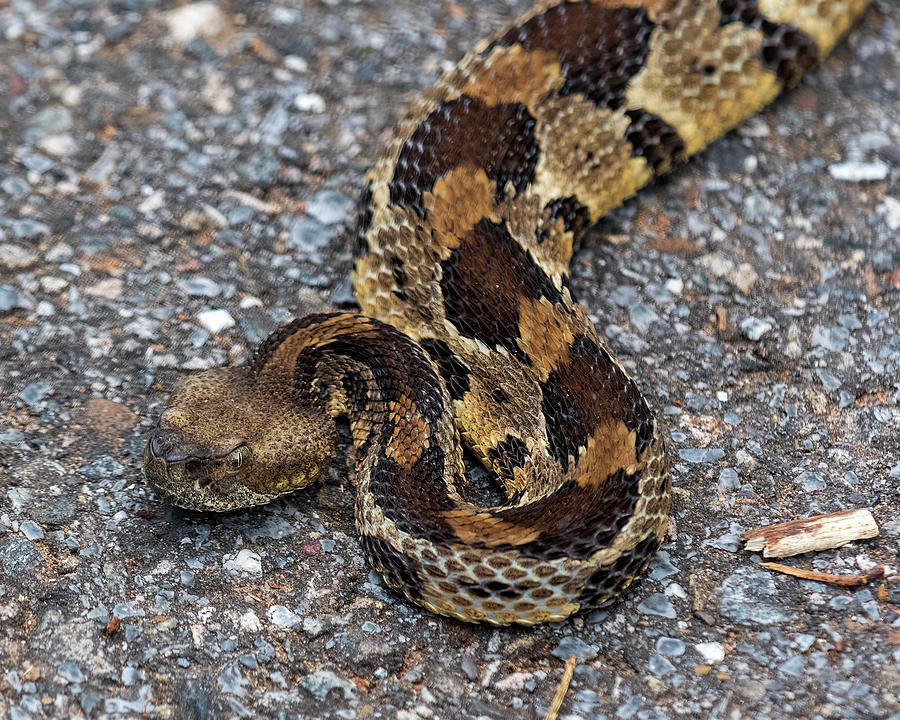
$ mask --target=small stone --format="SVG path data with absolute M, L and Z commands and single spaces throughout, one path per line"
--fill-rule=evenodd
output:
M 134 227 L 137 221 L 137 215 L 134 210 L 124 205 L 114 205 L 108 210 L 108 215 L 122 226 L 126 228 L 130 228 Z
M 656 322 L 660 319 L 658 314 L 644 303 L 640 302 L 629 307 L 629 320 L 642 332 L 647 332 L 652 324 Z
M 195 572 L 188 570 L 181 570 L 179 580 L 181 584 L 188 587 L 193 587 L 195 580 Z
M 261 559 L 260 555 L 245 548 L 239 551 L 234 557 L 224 560 L 223 564 L 226 570 L 253 575 L 262 575 Z
M 48 381 L 44 380 L 40 380 L 26 386 L 23 390 L 18 393 L 18 396 L 31 410 L 36 411 L 40 410 L 41 403 L 45 397 L 54 393 L 54 386 Z
M 714 665 L 720 663 L 724 660 L 725 654 L 723 646 L 717 642 L 708 642 L 704 643 L 695 644 L 694 648 L 708 664 Z
M 212 334 L 216 334 L 235 326 L 235 321 L 229 312 L 223 309 L 214 309 L 200 312 L 197 317 L 198 321 L 202 327 Z
M 11 444 L 21 442 L 24 440 L 25 436 L 23 431 L 13 428 L 0 432 L 0 444 Z
M 291 223 L 287 246 L 292 249 L 302 252 L 310 253 L 319 251 L 341 232 L 337 226 L 325 226 L 317 220 L 311 217 L 302 217 L 296 219 Z
M 14 198 L 20 198 L 26 195 L 30 190 L 30 186 L 28 182 L 22 178 L 15 176 L 6 176 L 0 183 L 0 190 Z
M 318 192 L 307 201 L 307 213 L 324 225 L 330 225 L 342 223 L 352 219 L 351 215 L 355 205 L 355 201 L 343 193 L 333 190 L 323 190 Z
M 34 114 L 29 120 L 23 132 L 23 139 L 26 144 L 33 145 L 49 136 L 64 134 L 71 130 L 73 122 L 72 112 L 64 106 L 46 107 Z
M 325 623 L 318 619 L 310 617 L 305 617 L 303 620 L 303 630 L 306 635 L 311 638 L 319 637 L 327 628 Z
M 0 312 L 5 313 L 17 308 L 21 306 L 21 301 L 18 291 L 14 288 L 8 285 L 0 284 Z
M 674 620 L 677 616 L 674 606 L 664 593 L 654 593 L 642 601 L 637 608 L 640 612 L 647 614 L 660 616 Z
M 0 543 L 0 566 L 9 581 L 17 584 L 30 582 L 33 578 L 36 570 L 44 567 L 44 560 L 32 542 L 21 538 L 11 537 Z
M 735 271 L 728 274 L 727 279 L 745 294 L 749 294 L 758 279 L 758 275 L 750 263 L 743 263 L 739 265 Z
M 659 654 L 654 654 L 649 657 L 648 666 L 650 671 L 656 675 L 662 676 L 670 674 L 676 671 L 675 666 L 666 658 Z
M 236 661 L 227 664 L 217 679 L 217 685 L 223 693 L 239 696 L 243 696 L 246 692 L 244 688 L 248 683 L 241 673 Z
M 302 112 L 317 113 L 323 113 L 327 107 L 324 100 L 320 95 L 313 93 L 300 93 L 294 97 L 293 105 Z
M 197 276 L 179 281 L 178 285 L 186 294 L 197 297 L 215 297 L 221 293 L 221 287 L 218 283 L 207 277 L 203 276 Z
M 125 666 L 121 672 L 121 681 L 124 686 L 133 686 L 139 684 L 143 678 L 142 673 L 137 668 L 130 666 Z
M 779 671 L 785 674 L 795 677 L 801 677 L 805 668 L 805 660 L 802 655 L 797 655 L 790 658 L 779 666 Z
M 812 344 L 833 352 L 839 352 L 844 350 L 850 338 L 850 331 L 844 327 L 826 327 L 817 325 L 813 329 L 811 340 Z
M 870 162 L 850 161 L 839 163 L 834 163 L 828 167 L 829 174 L 834 178 L 838 180 L 850 182 L 856 182 L 877 181 L 884 180 L 888 175 L 889 167 L 885 162 L 879 161 Z
M 777 606 L 766 600 L 777 596 L 777 587 L 770 574 L 751 567 L 745 567 L 737 570 L 727 577 L 717 589 L 721 614 L 739 624 L 752 626 L 774 624 L 784 622 L 789 619 Z
M 29 267 L 38 261 L 37 254 L 21 246 L 3 242 L 0 246 L 0 266 L 5 266 L 12 269 L 21 269 Z
M 660 550 L 651 561 L 649 566 L 650 572 L 649 577 L 653 580 L 658 580 L 663 579 L 679 572 L 678 568 L 672 564 L 668 551 Z
M 900 229 L 900 200 L 890 196 L 885 196 L 884 201 L 875 208 L 884 218 L 889 229 L 894 230 Z
M 283 58 L 284 67 L 296 73 L 301 74 L 308 72 L 308 62 L 302 57 L 295 55 L 288 55 Z
M 719 448 L 685 448 L 678 451 L 680 458 L 688 462 L 695 463 L 703 463 L 714 462 L 724 457 L 725 453 L 723 449 Z
M 22 155 L 20 159 L 25 166 L 30 172 L 42 175 L 55 167 L 55 163 L 44 155 L 36 152 L 29 152 Z
M 78 151 L 79 147 L 72 135 L 64 134 L 58 135 L 51 135 L 42 139 L 37 143 L 37 147 L 49 155 L 56 157 L 63 157 L 73 155 Z
M 304 622 L 304 619 L 283 605 L 273 605 L 267 609 L 266 614 L 270 622 L 280 627 L 289 628 Z
M 319 699 L 324 700 L 332 689 L 336 689 L 340 690 L 344 700 L 352 700 L 355 695 L 355 685 L 349 681 L 341 679 L 333 672 L 329 670 L 318 670 L 303 679 L 300 684 L 312 694 Z
M 661 655 L 668 657 L 679 657 L 685 653 L 686 645 L 681 639 L 666 637 L 659 637 L 656 643 L 656 651 Z
M 817 368 L 816 373 L 826 390 L 831 391 L 837 390 L 842 384 L 840 380 L 823 368 Z
M 199 37 L 195 37 L 186 45 L 186 52 L 201 62 L 208 63 L 214 62 L 217 58 L 216 50 L 203 38 Z M 218 113 L 222 110 L 216 110 Z
M 826 487 L 826 483 L 825 479 L 821 474 L 813 472 L 806 471 L 797 476 L 796 481 L 800 483 L 803 490 L 807 492 L 812 492 L 822 490 Z
M 83 672 L 79 666 L 72 662 L 61 662 L 57 671 L 58 675 L 71 683 L 78 684 L 82 684 L 85 680 Z
M 721 253 L 715 252 L 700 257 L 696 260 L 700 265 L 708 270 L 714 277 L 722 277 L 734 271 L 735 266 L 734 262 L 722 255 Z
M 740 486 L 740 479 L 737 471 L 733 468 L 723 468 L 719 475 L 717 486 L 720 491 L 727 492 L 737 490 Z
M 888 134 L 879 130 L 869 130 L 858 134 L 850 138 L 847 146 L 857 152 L 865 152 L 873 150 L 878 150 L 891 145 L 891 139 Z
M 772 330 L 774 326 L 774 321 L 769 317 L 761 319 L 754 317 L 749 317 L 740 322 L 740 328 L 747 338 L 755 342 L 759 340 L 766 334 Z
M 583 662 L 590 660 L 597 656 L 599 649 L 595 646 L 589 644 L 577 637 L 573 636 L 566 636 L 561 640 L 557 646 L 552 652 L 553 655 L 563 660 L 567 660 L 570 655 L 575 655 L 578 661 Z
M 79 472 L 84 476 L 93 480 L 109 479 L 123 475 L 125 469 L 123 465 L 113 457 L 108 456 L 102 456 L 87 464 L 80 467 Z
M 38 524 L 30 520 L 28 520 L 21 523 L 20 529 L 27 539 L 32 541 L 42 539 L 44 538 L 44 533 L 42 528 Z
M 188 45 L 195 37 L 214 38 L 223 35 L 229 30 L 228 18 L 216 2 L 204 0 L 199 2 L 189 3 L 169 11 L 165 15 L 165 20 L 171 36 L 174 41 L 184 46 Z
M 90 286 L 85 289 L 85 294 L 96 297 L 108 299 L 116 299 L 121 295 L 124 287 L 123 282 L 120 278 L 107 278 L 96 283 Z
M 114 170 L 121 156 L 121 152 L 117 145 L 108 145 L 100 156 L 85 172 L 85 178 L 89 181 L 98 184 L 106 183 Z
M 479 674 L 476 666 L 473 660 L 470 656 L 467 655 L 463 656 L 460 666 L 463 672 L 470 681 L 474 682 L 478 680 Z M 568 659 L 567 655 L 566 659 Z
M 263 188 L 270 186 L 277 178 L 282 167 L 279 160 L 271 149 L 266 148 L 253 154 L 247 161 L 237 164 L 236 169 L 243 177 L 255 186 Z
M 828 603 L 829 607 L 836 610 L 843 610 L 854 602 L 854 597 L 847 595 L 842 595 L 832 598 Z
M 224 214 L 209 204 L 203 203 L 198 210 L 192 210 L 187 212 L 182 218 L 180 223 L 183 228 L 192 232 L 200 232 L 218 230 L 227 227 L 228 221 Z
M 27 218 L 12 221 L 11 226 L 13 232 L 16 237 L 22 240 L 33 240 L 50 234 L 50 229 L 46 224 Z
M 741 539 L 738 535 L 731 533 L 720 536 L 713 541 L 708 541 L 711 546 L 730 552 L 737 552 L 740 548 Z

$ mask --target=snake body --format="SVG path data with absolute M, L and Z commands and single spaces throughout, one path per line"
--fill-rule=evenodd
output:
M 832 47 L 866 6 L 867 0 L 588 0 L 539 3 L 513 26 L 477 47 L 419 99 L 367 175 L 357 233 L 359 254 L 352 280 L 362 312 L 312 315 L 277 329 L 242 366 L 204 372 L 181 381 L 147 446 L 144 472 L 154 488 L 174 504 L 196 509 L 227 510 L 262 503 L 315 481 L 329 464 L 335 442 L 334 417 L 348 416 L 355 448 L 356 522 L 362 547 L 389 586 L 431 611 L 468 621 L 530 624 L 555 620 L 611 600 L 641 573 L 660 544 L 667 525 L 671 484 L 664 429 L 573 297 L 566 275 L 574 246 L 586 229 L 648 182 L 702 148 L 791 85 Z M 464 446 L 470 449 L 504 489 L 505 503 L 480 507 L 465 496 Z

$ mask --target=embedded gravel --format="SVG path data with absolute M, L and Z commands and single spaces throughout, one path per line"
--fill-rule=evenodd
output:
M 187 371 L 240 361 L 272 328 L 296 315 L 352 301 L 346 276 L 352 260 L 348 232 L 363 173 L 410 98 L 479 39 L 526 9 L 526 2 L 248 2 L 178 4 L 156 0 L 0 1 L 0 718 L 543 718 L 571 653 L 578 662 L 559 717 L 593 719 L 900 718 L 900 235 L 900 3 L 877 1 L 848 40 L 794 92 L 600 223 L 573 259 L 574 291 L 671 428 L 675 494 L 670 537 L 645 577 L 616 604 L 551 626 L 514 630 L 469 626 L 431 615 L 396 598 L 370 570 L 355 537 L 347 458 L 343 452 L 318 487 L 267 507 L 223 516 L 189 514 L 160 504 L 139 477 L 142 442 L 174 381 Z M 884 563 L 888 577 L 856 591 L 773 574 L 740 549 L 740 533 L 763 524 L 853 507 L 870 507 L 881 528 L 880 538 L 790 561 L 810 569 L 853 575 Z

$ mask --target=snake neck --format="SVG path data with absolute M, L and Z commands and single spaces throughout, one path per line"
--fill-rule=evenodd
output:
M 373 477 L 392 478 L 397 485 L 414 480 L 425 504 L 431 491 L 446 495 L 448 487 L 455 496 L 455 479 L 462 470 L 460 443 L 455 428 L 449 398 L 431 361 L 422 348 L 397 329 L 373 319 L 351 313 L 311 315 L 288 324 L 269 337 L 248 364 L 260 388 L 281 386 L 287 379 L 295 391 L 293 401 L 320 414 L 323 422 L 332 422 L 332 418 L 348 417 L 357 454 L 357 479 L 361 492 L 375 491 L 380 497 L 397 493 L 389 487 L 370 487 Z

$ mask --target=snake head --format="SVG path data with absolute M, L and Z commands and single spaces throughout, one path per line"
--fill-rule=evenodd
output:
M 329 464 L 334 445 L 334 426 L 329 416 L 301 406 L 290 394 L 289 388 L 272 388 L 260 383 L 243 366 L 202 372 L 181 380 L 145 445 L 143 469 L 148 483 L 169 503 L 192 510 L 225 511 L 267 503 L 279 496 L 307 486 L 319 478 Z

